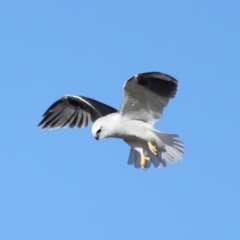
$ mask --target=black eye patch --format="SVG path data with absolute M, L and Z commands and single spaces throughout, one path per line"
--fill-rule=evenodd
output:
M 95 133 L 98 135 L 101 133 L 101 128 Z

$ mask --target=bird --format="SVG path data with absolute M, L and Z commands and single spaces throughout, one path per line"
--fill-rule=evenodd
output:
M 68 127 L 72 128 L 76 127 L 80 128 L 89 126 L 93 121 L 92 130 L 92 135 L 97 140 L 108 138 L 116 138 L 121 139 L 130 146 L 130 151 L 127 163 L 134 166 L 135 168 L 148 169 L 153 164 L 156 168 L 165 167 L 169 163 L 174 163 L 182 159 L 185 149 L 182 141 L 179 140 L 177 134 L 171 134 L 158 131 L 154 127 L 155 122 L 159 120 L 162 116 L 164 108 L 168 104 L 169 100 L 175 97 L 177 91 L 178 81 L 171 76 L 160 72 L 146 72 L 136 74 L 125 82 L 123 87 L 124 93 L 122 104 L 119 110 L 94 99 L 78 95 L 66 95 L 55 102 L 46 110 L 41 121 L 37 126 L 43 129 L 49 128 L 54 129 Z

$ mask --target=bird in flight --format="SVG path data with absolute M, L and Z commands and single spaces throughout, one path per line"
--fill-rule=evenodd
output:
M 87 126 L 93 121 L 92 134 L 96 139 L 111 138 L 109 137 L 121 139 L 128 144 L 131 148 L 128 160 L 128 165 L 133 165 L 137 168 L 145 169 L 150 167 L 151 163 L 156 167 L 166 166 L 166 162 L 174 163 L 181 159 L 184 152 L 184 147 L 182 142 L 177 139 L 179 135 L 160 132 L 153 128 L 156 121 L 161 118 L 164 108 L 168 103 L 171 98 L 174 98 L 177 90 L 178 81 L 174 78 L 166 74 L 158 72 L 140 73 L 135 75 L 125 82 L 124 87 L 124 95 L 122 105 L 119 111 L 112 107 L 93 99 L 82 96 L 72 95 L 66 95 L 52 104 L 43 115 L 43 118 L 39 125 L 42 129 L 50 128 L 51 129 L 61 128 L 69 126 L 71 128 L 77 127 L 80 128 Z

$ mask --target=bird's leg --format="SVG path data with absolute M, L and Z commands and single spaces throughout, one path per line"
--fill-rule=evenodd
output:
M 157 155 L 158 154 L 157 149 L 154 145 L 153 146 L 151 142 L 148 142 L 148 146 L 150 151 L 155 155 Z
M 151 158 L 147 157 L 142 153 L 140 153 L 141 157 L 140 164 L 142 169 L 145 169 L 146 165 L 146 161 L 149 161 L 150 159 Z

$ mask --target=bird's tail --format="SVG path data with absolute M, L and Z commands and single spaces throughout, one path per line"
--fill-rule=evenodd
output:
M 156 149 L 158 150 L 158 154 L 156 157 L 149 149 L 147 143 L 143 145 L 144 152 L 146 156 L 150 157 L 151 161 L 147 161 L 146 164 L 146 168 L 148 168 L 151 166 L 151 162 L 157 168 L 164 166 L 164 167 L 167 165 L 166 162 L 167 161 L 171 163 L 174 163 L 182 159 L 182 156 L 184 152 L 184 148 L 183 144 L 180 140 L 176 139 L 179 136 L 175 134 L 169 134 L 161 132 L 154 130 L 154 134 L 163 142 L 165 146 L 165 150 L 160 149 Z M 132 148 L 131 148 L 128 161 L 128 164 L 131 165 L 133 164 L 136 168 L 140 168 L 140 155 L 137 151 Z
M 183 144 L 184 143 L 177 139 L 175 139 L 179 136 L 176 134 L 169 134 L 157 131 L 155 131 L 156 135 L 160 138 L 165 145 L 165 151 L 162 151 L 162 158 L 172 163 L 174 163 L 182 159 L 182 156 L 184 152 L 184 148 Z

